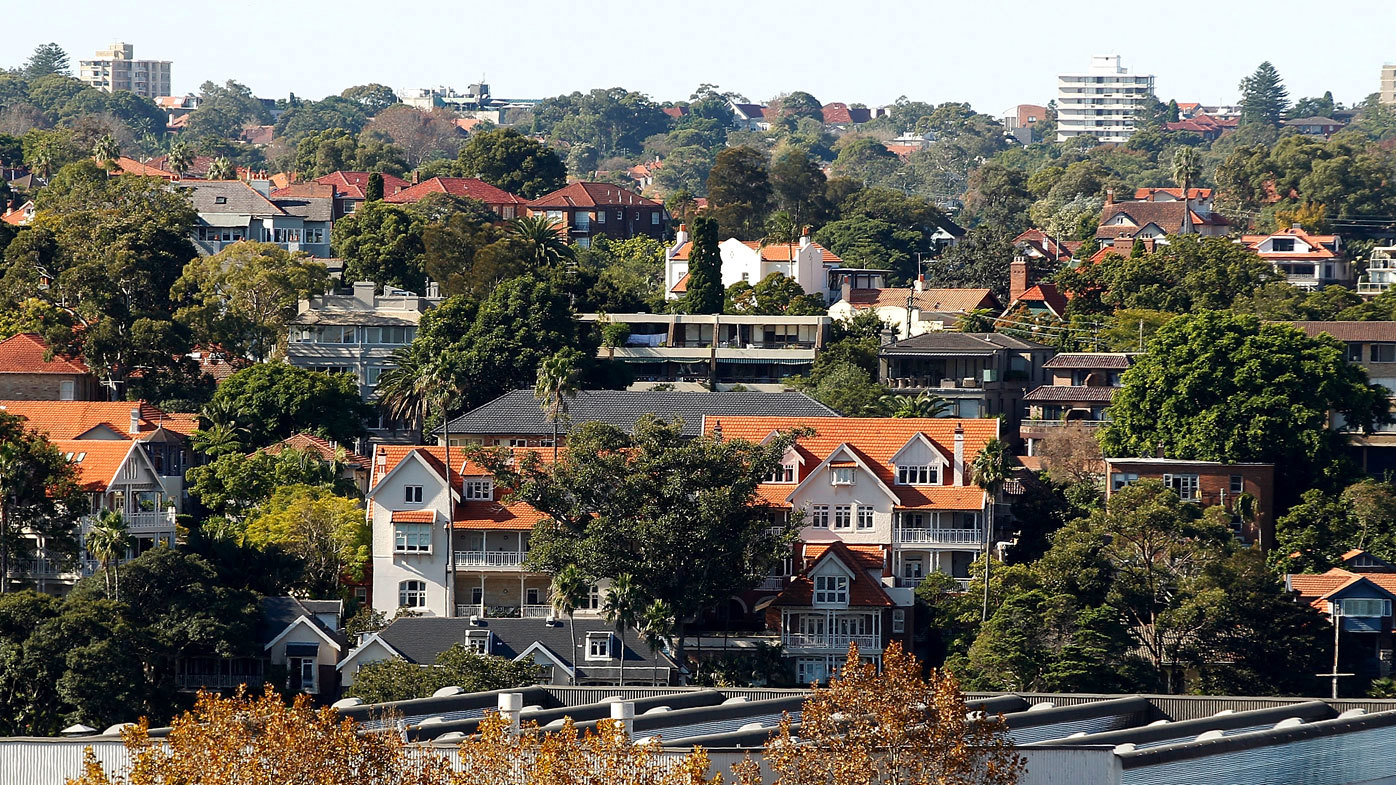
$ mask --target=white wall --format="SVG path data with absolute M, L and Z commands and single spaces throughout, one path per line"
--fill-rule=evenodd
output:
M 424 580 L 427 585 L 426 606 L 414 610 L 429 615 L 444 615 L 447 601 L 446 570 L 448 562 L 446 521 L 450 518 L 446 486 L 439 474 L 427 469 L 419 459 L 409 457 L 391 477 L 376 488 L 370 504 L 372 515 L 373 591 L 372 608 L 390 616 L 398 610 L 399 582 L 411 579 Z M 433 530 L 431 554 L 395 554 L 392 512 L 399 510 L 435 510 L 438 514 Z M 405 503 L 404 486 L 420 484 L 423 488 L 423 502 L 418 504 Z

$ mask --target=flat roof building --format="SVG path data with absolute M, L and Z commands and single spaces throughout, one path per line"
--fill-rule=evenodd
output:
M 1094 55 L 1090 67 L 1085 73 L 1059 75 L 1057 104 L 1058 116 L 1057 142 L 1080 136 L 1091 136 L 1101 143 L 1123 143 L 1132 135 L 1139 112 L 1153 98 L 1154 76 L 1150 74 L 1132 74 L 1122 66 L 1120 55 Z
M 109 93 L 120 91 L 128 91 L 150 99 L 171 94 L 171 61 L 134 59 L 133 45 L 122 42 L 115 42 L 106 50 L 98 50 L 93 59 L 81 60 L 78 78 L 86 84 Z

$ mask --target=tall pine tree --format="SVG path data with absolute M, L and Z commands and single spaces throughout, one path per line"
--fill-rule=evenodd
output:
M 365 194 L 366 201 L 371 202 L 383 199 L 384 195 L 384 179 L 381 173 L 373 172 L 368 177 Z
M 700 216 L 693 219 L 692 242 L 689 257 L 687 290 L 685 298 L 685 308 L 689 313 L 716 314 L 722 312 L 724 290 L 722 285 L 721 264 L 717 220 Z
M 49 74 L 70 75 L 69 59 L 65 51 L 57 43 L 50 43 L 37 46 L 24 66 L 24 75 L 30 79 L 35 79 Z
M 1256 124 L 1278 126 L 1289 103 L 1287 91 L 1278 72 L 1268 60 L 1259 65 L 1255 72 L 1241 81 L 1239 87 L 1242 95 L 1240 123 L 1244 125 Z

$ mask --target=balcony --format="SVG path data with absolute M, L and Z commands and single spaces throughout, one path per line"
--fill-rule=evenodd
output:
M 782 644 L 788 650 L 830 650 L 840 652 L 847 651 L 850 644 L 856 644 L 860 650 L 875 651 L 879 649 L 880 644 L 876 635 L 866 634 L 853 635 L 847 634 L 819 634 L 785 633 L 782 637 Z
M 527 604 L 520 606 L 491 606 L 480 604 L 456 604 L 456 617 L 467 618 L 474 615 L 483 618 L 520 618 L 545 619 L 554 614 L 552 606 L 547 604 Z
M 1086 428 L 1095 428 L 1104 427 L 1110 424 L 1110 420 L 1080 419 L 1063 420 L 1059 419 L 1023 419 L 1021 423 L 1021 428 L 1052 428 L 1073 425 L 1079 425 Z
M 789 581 L 789 578 L 784 576 L 766 576 L 756 589 L 759 591 L 773 591 L 777 592 L 783 590 L 786 585 Z
M 526 551 L 455 551 L 455 567 L 460 568 L 515 569 L 519 568 L 528 556 Z
M 128 532 L 132 533 L 164 531 L 172 531 L 176 525 L 176 519 L 174 510 L 166 510 L 164 511 L 144 511 L 129 513 L 125 516 Z
M 911 545 L 982 545 L 983 539 L 981 530 L 977 528 L 954 529 L 942 528 L 898 528 L 893 530 L 895 544 Z
M 900 576 L 895 579 L 896 588 L 903 588 L 914 589 L 926 580 L 927 576 L 923 575 L 921 576 Z M 954 578 L 958 591 L 964 591 L 968 590 L 971 578 Z

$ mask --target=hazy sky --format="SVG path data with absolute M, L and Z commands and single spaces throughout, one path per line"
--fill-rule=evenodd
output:
M 75 62 L 117 39 L 134 45 L 137 57 L 173 60 L 174 92 L 196 91 L 202 81 L 236 78 L 264 97 L 321 97 L 358 83 L 379 82 L 397 88 L 467 84 L 485 76 L 497 97 L 542 97 L 598 87 L 621 86 L 664 100 L 686 99 L 697 84 L 708 82 L 762 101 L 780 92 L 803 89 L 825 102 L 889 103 L 901 95 L 924 101 L 969 100 L 977 110 L 995 114 L 1017 103 L 1043 103 L 1054 95 L 1056 73 L 1084 70 L 1092 54 L 1119 53 L 1133 72 L 1156 74 L 1159 97 L 1210 103 L 1235 101 L 1238 80 L 1267 58 L 1277 66 L 1294 98 L 1330 91 L 1347 104 L 1378 90 L 1380 65 L 1396 59 L 1396 1 L 1342 0 L 1317 4 L 1309 0 L 1220 0 L 1155 4 L 1029 0 L 806 2 L 699 0 L 695 2 L 475 2 L 248 0 L 243 2 L 51 0 L 8 4 L 0 64 L 17 65 L 39 42 L 57 41 Z

